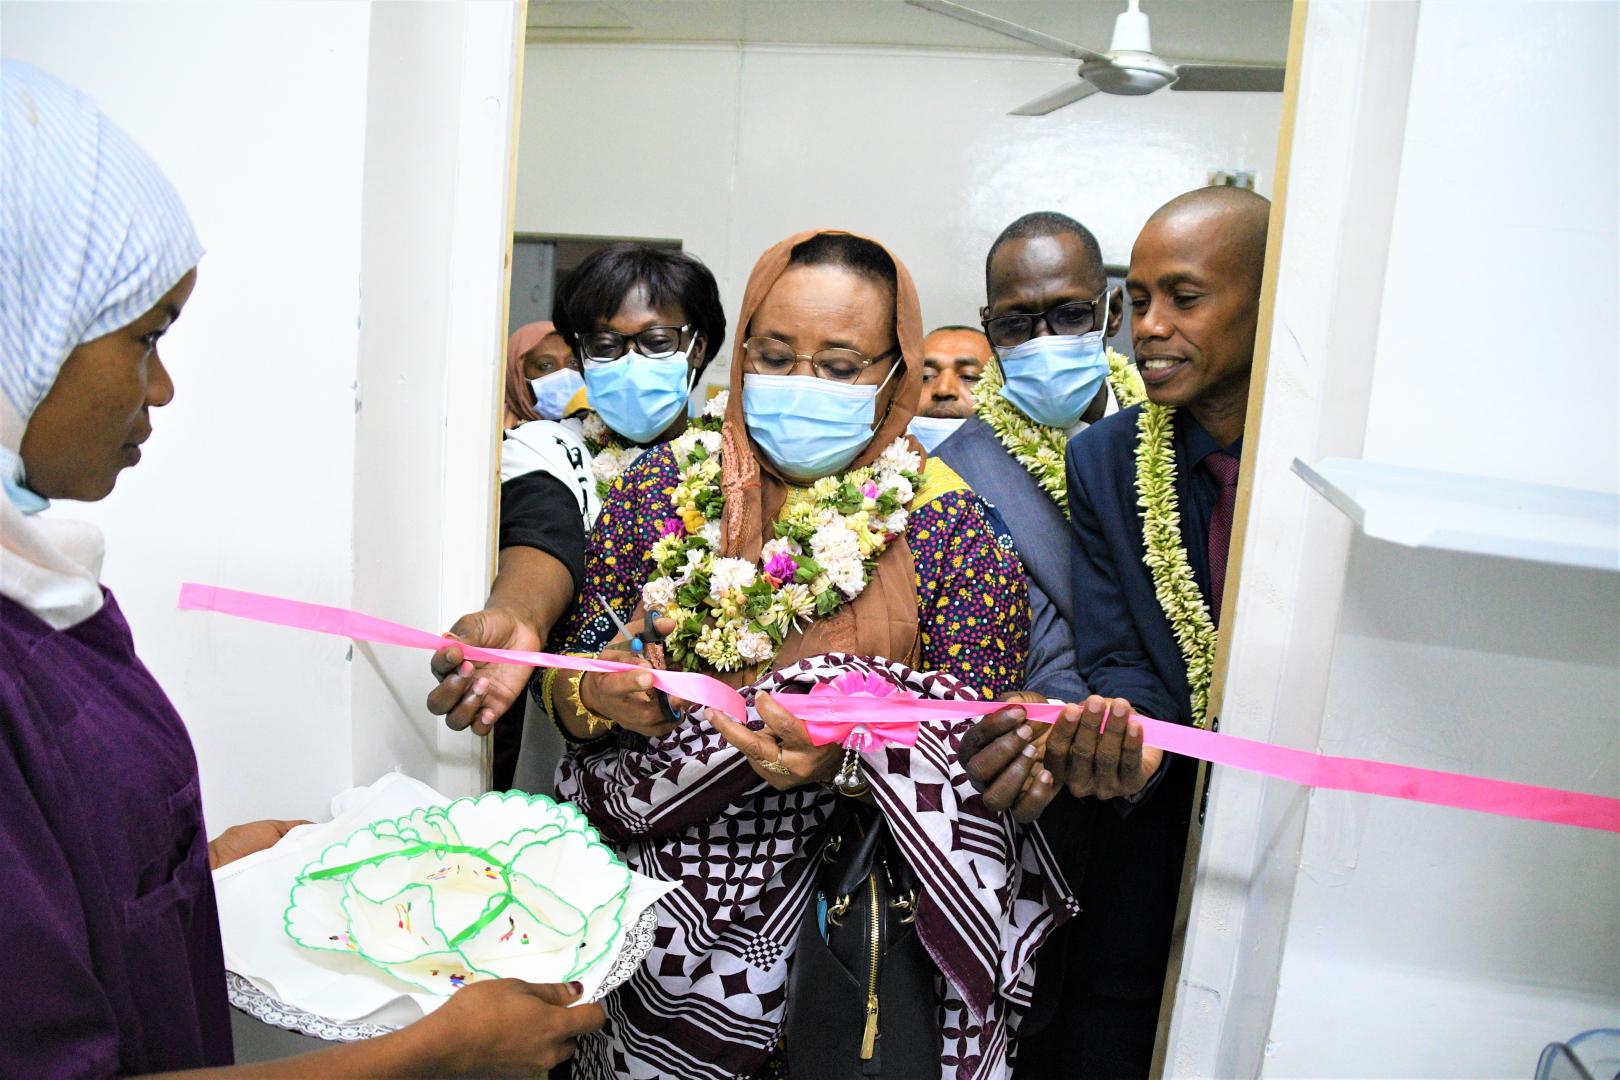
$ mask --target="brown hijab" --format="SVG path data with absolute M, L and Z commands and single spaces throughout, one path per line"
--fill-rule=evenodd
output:
M 505 388 L 506 427 L 511 428 L 519 424 L 540 419 L 534 403 L 534 394 L 525 374 L 523 356 L 555 331 L 554 323 L 547 321 L 538 321 L 521 326 L 509 336 Z
M 729 386 L 730 394 L 723 429 L 722 483 L 725 496 L 721 554 L 757 562 L 787 495 L 787 482 L 756 449 L 747 432 L 743 409 L 744 342 L 753 316 L 788 265 L 793 247 L 829 229 L 798 233 L 770 248 L 760 257 L 749 278 L 736 328 Z M 918 606 L 912 557 L 904 537 L 897 538 L 881 556 L 869 585 L 852 603 L 788 636 L 774 664 L 779 668 L 808 656 L 834 651 L 877 656 L 914 664 L 918 654 Z M 889 445 L 904 435 L 915 413 L 923 379 L 922 322 L 917 291 L 903 262 L 890 251 L 896 269 L 895 324 L 903 364 L 889 408 L 870 442 L 850 467 L 871 465 Z M 926 460 L 922 446 L 912 439 L 911 448 Z

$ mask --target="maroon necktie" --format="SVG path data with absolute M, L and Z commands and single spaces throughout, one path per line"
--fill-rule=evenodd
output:
M 1215 451 L 1204 457 L 1202 464 L 1222 486 L 1210 519 L 1208 531 L 1208 558 L 1211 581 L 1212 610 L 1214 621 L 1218 626 L 1234 517 L 1237 479 L 1239 471 L 1239 459 L 1223 451 Z

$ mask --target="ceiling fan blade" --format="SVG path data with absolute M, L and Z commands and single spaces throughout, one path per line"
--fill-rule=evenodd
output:
M 1206 64 L 1202 63 L 1174 63 L 1178 77 L 1171 89 L 1181 91 L 1281 92 L 1284 88 L 1285 70 L 1282 66 Z
M 1107 60 L 1102 54 L 993 15 L 975 10 L 949 0 L 905 0 L 908 4 L 1019 40 L 1055 54 L 1083 61 Z
M 1039 116 L 1048 114 L 1098 92 L 1098 87 L 1084 79 L 1080 79 L 1040 96 L 1010 111 L 1009 115 L 1024 116 Z

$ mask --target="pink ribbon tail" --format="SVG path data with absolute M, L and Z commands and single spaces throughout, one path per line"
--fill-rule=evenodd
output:
M 435 651 L 452 645 L 458 647 L 468 660 L 582 671 L 606 672 L 632 670 L 650 671 L 656 688 L 687 701 L 714 708 L 739 719 L 746 717 L 746 706 L 737 691 L 713 678 L 698 673 L 657 670 L 619 662 L 530 651 L 483 648 L 349 610 L 212 586 L 189 583 L 182 585 L 178 605 L 181 610 L 210 611 L 246 619 L 369 642 Z

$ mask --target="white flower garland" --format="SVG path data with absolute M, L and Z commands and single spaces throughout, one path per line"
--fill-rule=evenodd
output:
M 583 437 L 592 456 L 592 472 L 599 498 L 604 500 L 619 476 L 643 454 L 646 448 L 635 445 L 624 439 L 606 425 L 594 410 L 586 410 L 581 419 Z M 698 423 L 707 422 L 716 430 L 723 419 L 729 395 L 729 391 L 722 391 L 707 401 Z
M 1051 497 L 1063 513 L 1069 512 L 1064 454 L 1069 435 L 1062 429 L 1036 423 L 1000 394 L 1003 378 L 999 364 L 990 364 L 984 371 L 973 392 L 977 413 L 992 429 L 1005 447 Z M 1145 388 L 1133 362 L 1110 347 L 1106 352 L 1109 368 L 1108 380 L 1121 409 L 1146 399 Z
M 641 592 L 645 608 L 666 613 L 677 625 L 664 644 L 670 662 L 688 670 L 734 671 L 771 662 L 788 633 L 805 621 L 831 614 L 864 592 L 882 552 L 906 530 L 907 508 L 921 484 L 922 461 L 903 436 L 885 449 L 876 464 L 819 480 L 792 498 L 774 525 L 775 537 L 764 545 L 758 563 L 718 555 L 725 498 L 721 485 L 720 433 L 706 428 L 692 428 L 670 443 L 681 478 L 670 494 L 672 512 L 647 558 L 658 568 Z
M 582 417 L 582 435 L 592 456 L 591 469 L 599 498 L 605 500 L 611 488 L 621 474 L 640 457 L 644 449 L 629 443 L 609 428 L 594 411 L 586 411 Z
M 1186 664 L 1192 709 L 1191 722 L 1201 728 L 1207 725 L 1208 695 L 1214 667 L 1218 631 L 1192 572 L 1180 528 L 1173 442 L 1173 408 L 1147 402 L 1139 414 L 1135 473 L 1139 505 L 1143 511 L 1144 562 L 1149 567 L 1159 603 L 1167 618 Z

